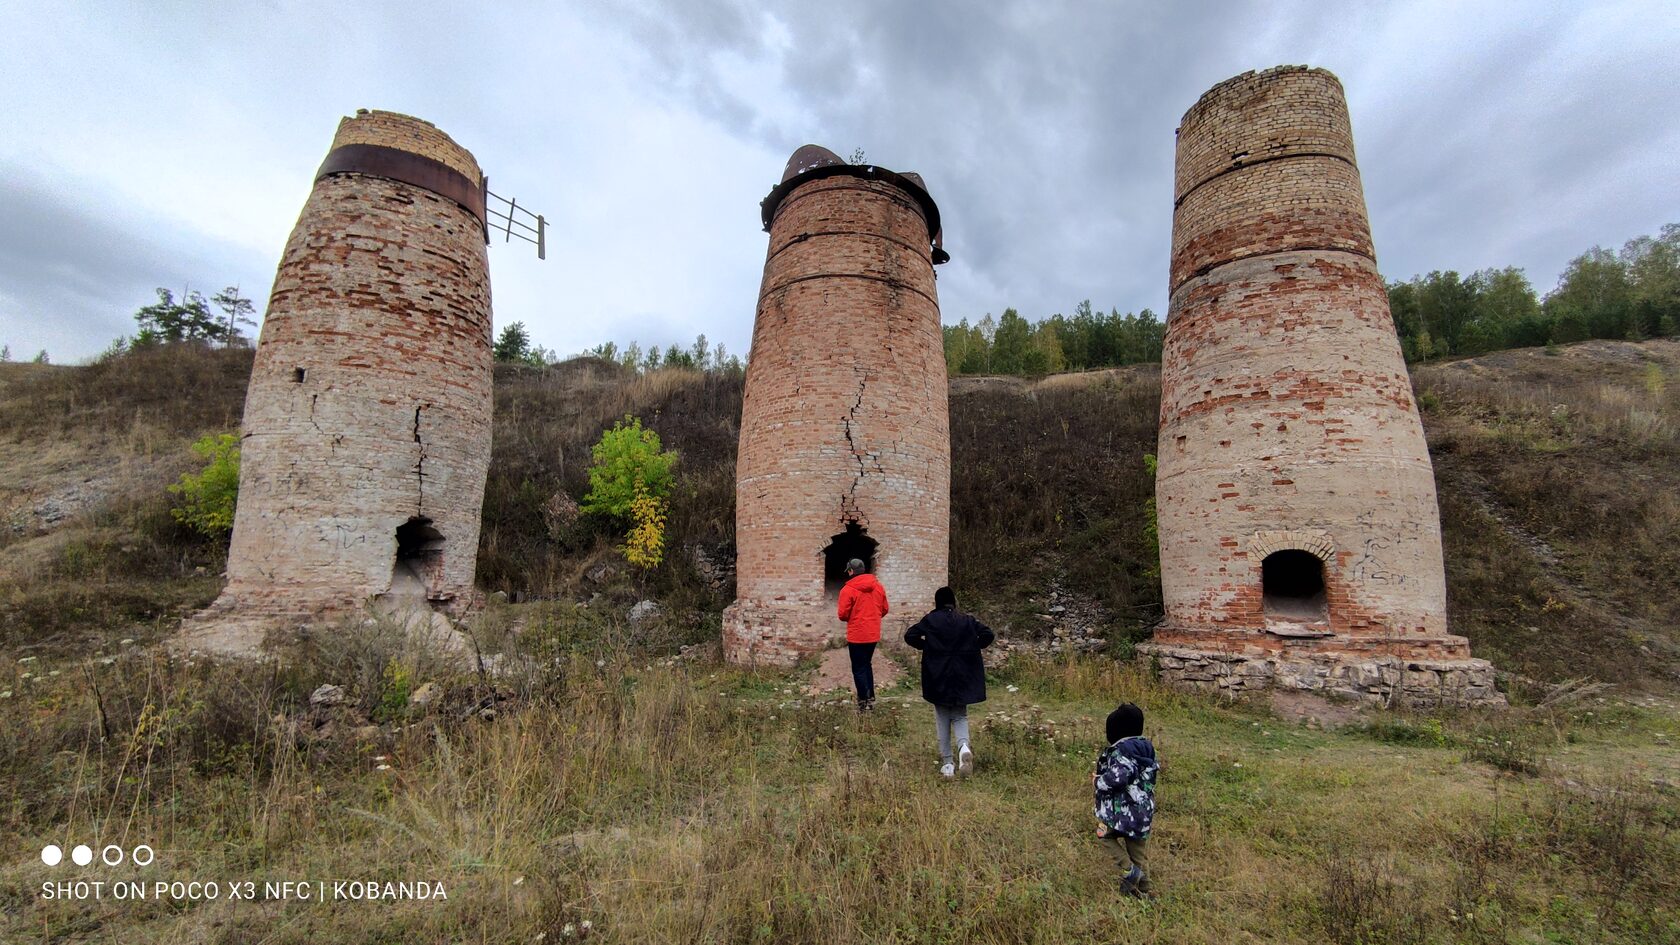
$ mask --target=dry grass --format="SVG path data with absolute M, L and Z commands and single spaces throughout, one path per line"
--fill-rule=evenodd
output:
M 1055 582 L 1101 603 L 1112 619 L 1106 630 L 1116 640 L 1132 640 L 1160 614 L 1160 589 L 1154 573 L 1156 550 L 1145 537 L 1145 502 L 1153 496 L 1153 484 L 1142 457 L 1154 451 L 1159 385 L 1155 371 L 1108 371 L 1077 385 L 1065 377 L 1034 386 L 957 384 L 951 402 L 952 464 L 952 511 L 951 583 L 962 599 L 1003 626 L 1029 627 L 1048 587 Z
M 1478 649 L 1509 670 L 1555 680 L 1585 673 L 1616 681 L 1674 683 L 1680 664 L 1680 473 L 1680 387 L 1665 380 L 1680 373 L 1680 344 L 1661 341 L 1644 343 L 1588 342 L 1549 354 L 1540 348 L 1421 368 L 1416 379 L 1439 481 L 1448 568 L 1450 620 Z
M 935 777 L 930 711 L 902 690 L 873 717 L 802 695 L 803 678 L 670 658 L 681 644 L 715 638 L 717 614 L 734 590 L 705 564 L 732 556 L 733 465 L 741 379 L 679 371 L 634 378 L 587 360 L 547 370 L 501 369 L 480 578 L 490 588 L 548 600 L 487 610 L 472 635 L 507 671 L 498 678 L 453 669 L 376 626 L 317 633 L 295 646 L 285 666 L 233 667 L 171 660 L 142 647 L 216 592 L 221 551 L 175 529 L 158 479 L 138 480 L 57 530 L 0 547 L 0 717 L 0 830 L 19 839 L 0 863 L 0 942 L 559 942 L 588 919 L 602 941 L 830 942 L 1680 941 L 1679 728 L 1673 707 L 1637 708 L 1600 698 L 1497 715 L 1383 715 L 1341 734 L 1298 728 L 1258 710 L 1165 691 L 1134 668 L 1096 657 L 1008 664 L 973 717 L 982 776 L 954 785 Z M 1677 412 L 1669 347 L 1599 343 L 1425 367 L 1417 378 L 1441 483 L 1453 623 L 1500 666 L 1541 678 L 1665 685 L 1674 662 Z M 953 384 L 953 584 L 999 625 L 1022 620 L 1051 582 L 1081 590 L 1109 610 L 1111 638 L 1128 640 L 1160 606 L 1141 529 L 1158 388 L 1152 372 L 1135 370 L 1050 384 Z M 167 460 L 206 424 L 237 422 L 237 364 L 132 363 L 169 381 L 154 385 L 105 367 L 0 376 L 0 436 L 24 454 L 83 449 Z M 447 902 L 43 902 L 39 844 L 143 841 L 161 852 L 147 879 L 433 879 L 447 884 Z M 674 555 L 652 574 L 627 574 L 608 534 L 589 523 L 550 535 L 540 510 L 557 489 L 581 496 L 589 444 L 624 412 L 637 413 L 683 456 L 671 515 Z M 1112 870 L 1089 837 L 1088 774 L 1103 714 L 1122 698 L 1142 701 L 1166 765 L 1154 854 L 1161 899 L 1145 908 L 1119 898 Z M 661 598 L 668 617 L 631 629 L 621 615 L 640 596 Z M 349 690 L 344 708 L 310 709 L 308 694 L 327 681 Z M 207 392 L 184 406 L 165 403 L 170 383 Z M 620 572 L 597 584 L 584 575 L 602 561 Z M 434 701 L 409 704 L 429 682 Z
M 1515 779 L 1443 745 L 1409 744 L 1296 728 L 1258 712 L 1163 690 L 1136 670 L 1094 656 L 1049 663 L 1016 660 L 992 680 L 993 700 L 974 711 L 980 772 L 972 781 L 945 784 L 936 776 L 930 710 L 904 689 L 862 718 L 843 700 L 804 699 L 798 679 L 614 648 L 561 656 L 507 636 L 506 659 L 544 662 L 541 690 L 502 689 L 493 722 L 481 718 L 485 680 L 410 664 L 413 675 L 442 689 L 439 700 L 373 728 L 364 717 L 390 679 L 356 672 L 357 664 L 410 660 L 396 643 L 383 655 L 315 649 L 280 670 L 189 665 L 127 650 L 114 664 L 31 663 L 45 681 L 0 680 L 23 694 L 0 702 L 0 723 L 15 735 L 0 752 L 1 827 L 27 842 L 151 843 L 161 854 L 149 870 L 96 868 L 105 879 L 399 879 L 443 881 L 450 897 L 444 902 L 47 902 L 34 894 L 45 871 L 24 848 L 0 872 L 3 941 L 288 942 L 557 942 L 587 919 L 605 942 L 1083 942 L 1657 940 L 1680 931 L 1672 878 L 1680 864 L 1677 798 L 1622 770 Z M 1121 898 L 1107 856 L 1090 837 L 1088 774 L 1104 712 L 1119 698 L 1141 701 L 1165 762 L 1154 854 L 1158 902 L 1144 907 Z M 1577 746 L 1646 743 L 1674 717 L 1624 712 L 1618 725 L 1556 718 Z M 349 709 L 309 710 L 306 694 L 328 680 L 350 689 Z M 1457 743 L 1471 724 L 1448 716 L 1437 723 Z M 519 623 L 530 608 L 513 607 L 498 614 Z
M 250 349 L 213 349 L 194 344 L 177 344 L 136 352 L 83 367 L 31 372 L 0 387 L 0 439 L 44 435 L 84 437 L 89 434 L 124 436 L 132 429 L 156 428 L 174 434 L 186 435 L 234 429 L 240 420 L 253 353 Z M 20 366 L 6 365 L 9 374 Z
M 679 452 L 678 485 L 671 499 L 667 562 L 651 574 L 636 576 L 636 586 L 618 586 L 620 594 L 657 595 L 679 608 L 720 610 L 733 596 L 733 585 L 714 587 L 693 567 L 696 551 L 710 559 L 733 560 L 734 487 L 733 472 L 741 394 L 741 377 L 675 369 L 637 376 L 609 362 L 581 359 L 544 369 L 498 366 L 493 452 L 479 556 L 479 580 L 488 589 L 539 597 L 574 596 L 584 591 L 583 572 L 623 539 L 606 524 L 586 518 L 563 534 L 553 535 L 545 525 L 544 506 L 560 491 L 578 499 L 586 494 L 590 449 L 607 427 L 631 413 L 660 435 L 664 447 Z

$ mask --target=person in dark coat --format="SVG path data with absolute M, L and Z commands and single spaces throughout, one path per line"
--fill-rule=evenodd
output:
M 935 594 L 935 609 L 907 630 L 904 642 L 922 652 L 921 681 L 923 698 L 934 706 L 939 747 L 942 759 L 941 774 L 947 778 L 972 774 L 973 752 L 970 745 L 966 707 L 986 700 L 984 668 L 981 650 L 995 641 L 995 633 L 972 616 L 957 610 L 954 592 L 948 587 L 940 587 Z

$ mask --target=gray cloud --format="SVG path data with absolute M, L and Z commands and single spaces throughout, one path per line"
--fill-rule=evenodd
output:
M 683 26 L 639 35 L 657 49 L 648 59 L 702 99 L 724 93 L 715 64 L 722 49 L 737 57 L 779 56 L 783 86 L 810 118 L 808 127 L 763 144 L 786 151 L 810 138 L 844 153 L 857 143 L 882 164 L 923 172 L 941 205 L 954 262 L 940 283 L 945 313 L 952 319 L 1013 304 L 1036 316 L 1070 308 L 1081 297 L 1124 308 L 1164 307 L 1174 128 L 1180 115 L 1214 82 L 1248 69 L 1297 62 L 1331 67 L 1349 87 L 1373 224 L 1390 278 L 1433 269 L 1523 265 L 1543 291 L 1567 259 L 1595 242 L 1653 231 L 1677 211 L 1680 188 L 1664 166 L 1677 140 L 1665 116 L 1679 87 L 1673 70 L 1652 67 L 1671 56 L 1678 18 L 1653 4 L 1543 10 L 1458 4 L 1334 5 L 1092 3 L 921 3 L 790 4 L 772 16 L 792 40 L 779 54 L 765 42 L 767 15 L 754 30 L 745 4 L 670 2 L 656 20 Z
M 61 361 L 99 350 L 115 337 L 134 332 L 133 311 L 155 300 L 154 288 L 161 285 L 179 293 L 186 284 L 208 295 L 222 288 L 197 281 L 219 271 L 229 283 L 237 281 L 237 273 L 216 257 L 226 256 L 227 248 L 199 234 L 163 226 L 139 226 L 109 206 L 103 213 L 96 207 L 97 197 L 61 183 L 51 183 L 15 167 L 0 166 L 0 341 L 9 344 L 16 358 L 44 348 Z M 246 294 L 256 294 L 251 283 L 245 283 Z
M 524 320 L 538 343 L 573 352 L 602 341 L 687 344 L 699 332 L 744 352 L 765 249 L 756 210 L 793 148 L 809 141 L 925 176 L 942 209 L 953 262 L 940 270 L 941 305 L 949 322 L 1015 306 L 1032 317 L 1070 310 L 1080 299 L 1128 310 L 1165 307 L 1174 129 L 1181 114 L 1213 83 L 1248 69 L 1303 62 L 1335 70 L 1347 87 L 1381 267 L 1392 279 L 1434 269 L 1521 265 L 1544 291 L 1570 257 L 1597 243 L 1612 245 L 1680 218 L 1680 185 L 1672 171 L 1680 130 L 1668 117 L 1679 89 L 1680 8 L 1654 1 L 1537 7 L 1416 0 L 1392 3 L 1161 3 L 1042 0 L 750 4 L 713 0 L 484 7 L 468 18 L 441 2 L 189 8 L 150 5 L 93 9 L 17 0 L 0 21 L 0 109 L 10 124 L 0 140 L 0 339 L 79 357 L 97 352 L 159 284 L 266 284 L 338 117 L 362 106 L 403 110 L 434 121 L 478 154 L 497 188 L 548 215 L 551 258 L 540 264 L 517 246 L 492 249 L 497 323 Z

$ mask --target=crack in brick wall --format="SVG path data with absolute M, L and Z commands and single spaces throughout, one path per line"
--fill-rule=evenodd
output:
M 428 595 L 460 607 L 470 602 L 490 441 L 491 393 L 490 291 L 483 229 L 477 219 L 450 199 L 412 185 L 361 173 L 341 173 L 316 181 L 281 258 L 256 354 L 243 421 L 240 497 L 229 556 L 228 584 L 214 610 L 288 615 L 354 607 L 392 587 L 399 529 L 412 518 L 427 518 L 448 543 L 436 568 L 425 572 Z M 476 181 L 482 177 L 473 156 L 427 122 L 393 113 L 363 111 L 341 123 L 333 144 L 376 144 L 408 150 L 447 164 Z
M 890 637 L 931 605 L 931 593 L 946 580 L 949 518 L 949 444 L 946 376 L 927 221 L 919 204 L 891 182 L 841 175 L 801 182 L 775 207 L 746 383 L 737 468 L 737 600 L 725 613 L 725 655 L 735 662 L 789 664 L 844 630 L 824 589 L 823 552 L 833 537 L 855 522 L 876 542 L 875 569 L 895 609 L 883 631 Z

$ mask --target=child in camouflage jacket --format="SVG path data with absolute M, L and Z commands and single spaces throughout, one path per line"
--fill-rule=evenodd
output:
M 1114 843 L 1118 866 L 1125 871 L 1122 881 L 1122 893 L 1138 898 L 1148 898 L 1150 887 L 1147 871 L 1147 843 L 1155 811 L 1154 788 L 1160 765 L 1151 742 L 1143 736 L 1143 712 L 1138 706 L 1126 702 L 1107 717 L 1106 732 L 1110 745 L 1099 754 L 1094 775 L 1094 813 L 1099 823 L 1097 837 Z

